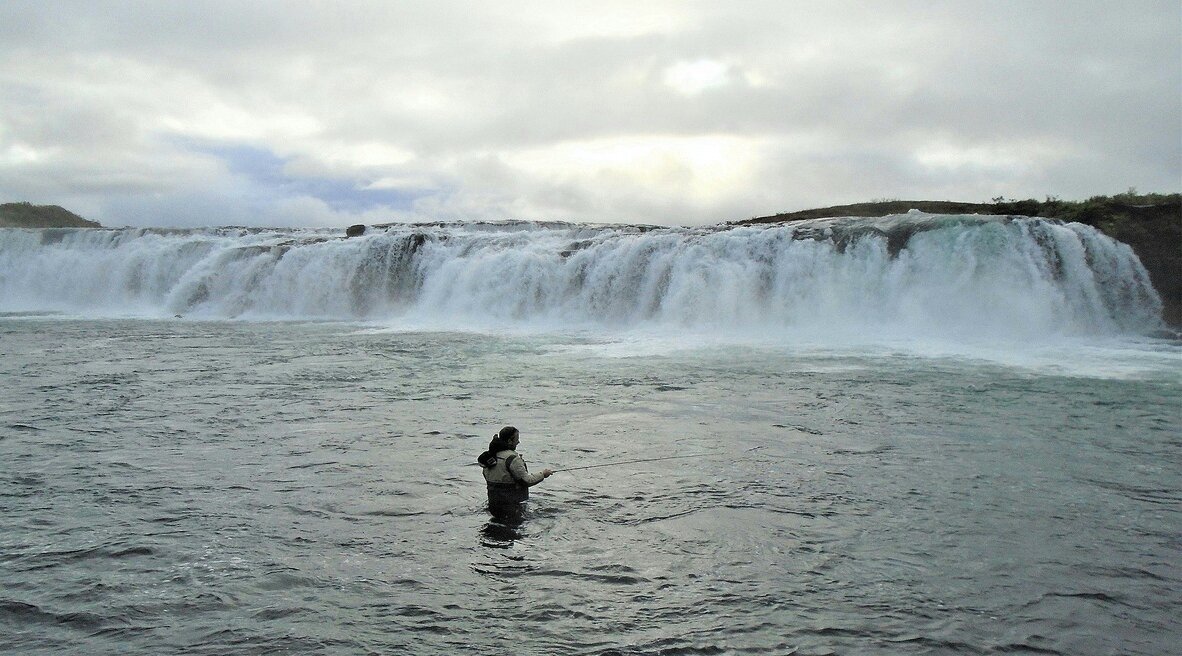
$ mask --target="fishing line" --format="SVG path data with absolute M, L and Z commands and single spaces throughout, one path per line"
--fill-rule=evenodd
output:
M 693 454 L 687 455 L 671 456 L 641 459 L 621 461 L 582 466 L 565 468 L 552 470 L 554 473 L 588 469 L 619 465 L 668 460 L 677 459 L 703 457 L 710 454 Z
M 704 453 L 702 454 L 692 454 L 630 460 L 620 461 L 557 469 L 552 470 L 553 473 L 574 471 L 620 465 L 688 458 L 707 457 L 712 454 Z M 746 449 L 744 453 L 749 453 L 763 448 L 762 445 Z M 468 466 L 474 465 L 478 465 L 481 463 L 467 463 Z

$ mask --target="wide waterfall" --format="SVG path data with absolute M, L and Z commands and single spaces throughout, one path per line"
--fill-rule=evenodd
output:
M 1020 217 L 949 216 L 914 213 L 879 219 L 827 219 L 769 226 L 687 228 L 511 222 L 390 225 L 351 239 L 327 230 L 8 229 L 0 231 L 0 312 L 60 312 L 90 316 L 181 316 L 198 319 L 323 319 L 429 323 L 436 328 L 630 329 L 685 330 L 780 337 L 874 334 L 955 338 L 1146 333 L 1161 326 L 1161 302 L 1132 249 L 1087 226 Z

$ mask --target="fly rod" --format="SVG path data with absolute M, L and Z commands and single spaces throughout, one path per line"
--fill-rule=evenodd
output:
M 709 454 L 692 454 L 690 455 L 682 455 L 630 460 L 566 468 L 551 470 L 555 473 L 611 466 L 657 461 L 686 458 L 702 457 Z

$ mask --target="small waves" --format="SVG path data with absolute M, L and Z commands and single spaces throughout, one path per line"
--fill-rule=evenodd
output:
M 20 571 L 30 571 L 62 566 L 94 559 L 108 559 L 117 560 L 140 556 L 149 556 L 155 554 L 152 548 L 144 546 L 112 546 L 85 547 L 80 549 L 35 552 L 27 555 L 9 556 L 3 558 L 7 563 Z
M 1182 490 L 1171 488 L 1153 487 L 1141 485 L 1129 482 L 1114 481 L 1095 478 L 1087 478 L 1080 481 L 1092 486 L 1124 496 L 1132 500 L 1169 506 L 1182 506 Z
M 691 654 L 1169 653 L 1178 640 L 1178 554 L 1177 382 L 1131 378 L 1080 379 L 981 364 L 880 354 L 870 357 L 739 348 L 604 357 L 554 348 L 558 338 L 381 332 L 340 325 L 117 321 L 21 321 L 3 322 L 0 414 L 0 652 L 160 654 L 554 653 L 561 656 Z M 538 486 L 517 518 L 490 514 L 475 457 L 495 430 L 509 421 L 523 429 L 522 455 L 532 468 L 608 464 L 618 465 L 559 473 Z
M 15 627 L 19 631 L 22 626 L 33 624 L 44 624 L 59 625 L 92 633 L 100 628 L 109 620 L 101 615 L 85 612 L 53 612 L 36 605 L 17 601 L 0 599 L 0 623 Z

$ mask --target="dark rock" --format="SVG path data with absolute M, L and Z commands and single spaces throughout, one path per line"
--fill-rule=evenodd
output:
M 346 230 L 346 237 L 351 237 L 360 236 L 366 233 L 366 226 L 362 224 L 350 225 Z
M 570 244 L 567 249 L 560 251 L 560 257 L 566 258 L 573 254 L 573 253 L 586 248 L 590 246 L 593 242 L 592 240 L 580 240 Z

